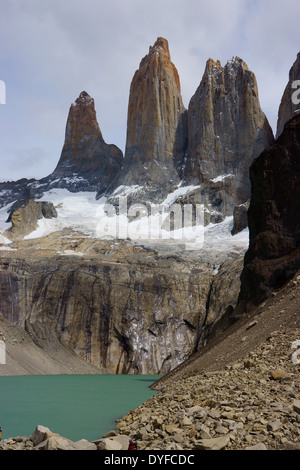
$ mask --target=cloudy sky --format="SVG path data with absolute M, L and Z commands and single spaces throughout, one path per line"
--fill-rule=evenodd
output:
M 50 0 L 0 0 L 0 79 L 6 84 L 6 104 L 0 104 L 0 180 L 47 176 L 56 166 L 63 146 L 65 127 L 70 105 L 84 89 L 94 98 L 98 121 L 106 142 L 118 145 L 124 153 L 126 138 L 126 126 L 129 89 L 134 72 L 159 35 L 168 39 L 171 57 L 179 72 L 184 103 L 187 109 L 190 100 L 201 80 L 207 58 L 220 59 L 223 65 L 234 56 L 240 56 L 255 74 L 258 82 L 261 105 L 275 133 L 279 103 L 288 79 L 288 74 L 299 50 L 299 31 L 300 17 L 299 0 Z

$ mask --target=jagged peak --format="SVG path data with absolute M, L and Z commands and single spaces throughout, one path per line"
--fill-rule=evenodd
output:
M 222 66 L 220 60 L 215 61 L 211 58 L 209 58 L 206 63 L 206 68 L 209 70 L 216 68 L 216 69 L 221 70 L 224 68 Z
M 164 38 L 159 36 L 154 44 L 154 45 L 149 47 L 149 53 L 154 52 L 161 52 L 163 51 L 169 55 L 170 55 L 169 50 L 169 46 L 168 41 Z
M 221 64 L 220 60 L 215 61 L 211 58 L 207 59 L 205 73 L 210 74 L 217 72 L 217 73 L 222 72 L 225 68 L 228 69 L 233 69 L 231 68 L 237 69 L 241 68 L 241 67 L 247 70 L 249 70 L 248 65 L 239 57 L 236 56 L 231 59 L 227 61 L 226 65 L 223 67 Z
M 77 99 L 73 102 L 71 106 L 75 106 L 85 104 L 94 104 L 94 100 L 86 91 L 82 91 Z
M 242 67 L 248 70 L 249 70 L 248 66 L 244 60 L 237 56 L 233 57 L 231 58 L 233 59 L 228 60 L 226 66 L 229 67 Z
M 141 67 L 155 56 L 162 58 L 163 58 L 163 60 L 171 63 L 171 59 L 170 55 L 168 41 L 164 38 L 159 36 L 153 46 L 149 46 L 149 51 L 147 55 L 142 59 L 140 63 L 140 67 Z

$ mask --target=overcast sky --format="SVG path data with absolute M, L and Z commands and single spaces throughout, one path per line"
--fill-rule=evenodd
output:
M 207 58 L 219 59 L 223 65 L 234 56 L 240 56 L 257 77 L 261 105 L 275 133 L 279 103 L 288 80 L 288 74 L 300 48 L 299 33 L 300 15 L 299 0 L 72 0 L 0 0 L 0 79 L 6 83 L 6 104 L 0 104 L 0 180 L 46 176 L 53 171 L 59 159 L 64 140 L 65 127 L 70 105 L 84 89 L 94 98 L 98 121 L 105 141 L 116 145 L 125 151 L 127 111 L 130 84 L 135 70 L 159 35 L 168 40 L 172 60 L 179 72 L 184 103 L 187 107 L 201 80 Z

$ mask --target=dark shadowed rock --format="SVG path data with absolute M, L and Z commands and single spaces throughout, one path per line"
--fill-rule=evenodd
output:
M 231 233 L 233 236 L 244 230 L 244 229 L 248 227 L 248 211 L 250 203 L 250 200 L 245 203 L 234 207 L 233 216 L 233 227 Z
M 242 281 L 240 301 L 258 303 L 265 299 L 273 289 L 279 288 L 296 273 L 300 266 L 300 220 L 299 216 L 300 210 L 300 115 L 297 115 L 286 124 L 283 132 L 274 144 L 263 152 L 253 163 L 250 170 L 252 193 L 248 216 L 250 235 L 250 242 L 249 249 L 245 256 L 245 264 L 242 275 Z

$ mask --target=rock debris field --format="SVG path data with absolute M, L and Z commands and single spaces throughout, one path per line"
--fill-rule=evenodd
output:
M 117 421 L 115 429 L 93 442 L 84 441 L 73 442 L 42 426 L 37 426 L 30 437 L 18 437 L 2 440 L 0 444 L 0 450 L 127 450 L 130 437 L 136 442 L 139 450 L 295 450 L 300 450 L 300 360 L 300 330 L 296 328 L 273 332 L 267 340 L 249 354 L 248 358 L 225 366 L 220 371 L 206 372 L 173 382 L 171 387 L 163 385 L 158 393 L 143 404 Z
M 138 448 L 148 450 L 157 449 L 194 450 L 285 450 L 300 449 L 300 367 L 296 347 L 300 347 L 300 330 L 296 329 L 283 332 L 274 332 L 266 342 L 252 352 L 247 359 L 225 366 L 221 371 L 207 372 L 174 382 L 171 387 L 162 387 L 159 393 L 150 399 L 143 405 L 118 421 L 116 426 L 120 433 L 130 435 L 138 444 Z

